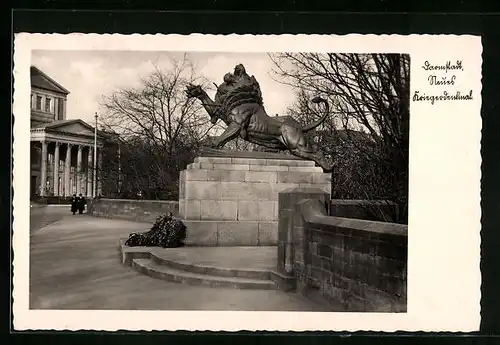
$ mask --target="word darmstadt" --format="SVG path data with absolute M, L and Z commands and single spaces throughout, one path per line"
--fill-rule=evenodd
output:
M 450 62 L 452 61 L 447 61 L 446 63 L 442 64 L 432 64 L 428 61 L 425 61 L 422 67 L 424 70 L 429 71 L 445 71 L 446 73 L 449 71 L 463 71 L 463 68 L 462 61 L 459 60 L 454 63 Z

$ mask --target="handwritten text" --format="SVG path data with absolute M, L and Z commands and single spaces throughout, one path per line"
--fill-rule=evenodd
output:
M 433 106 L 436 102 L 447 101 L 465 101 L 473 99 L 473 90 L 463 91 L 465 90 L 448 90 L 456 85 L 460 75 L 464 70 L 464 66 L 461 60 L 436 63 L 426 60 L 421 67 L 423 70 L 431 72 L 426 77 L 427 85 L 436 91 L 424 92 L 421 90 L 415 90 L 411 101 L 418 102 L 429 102 Z

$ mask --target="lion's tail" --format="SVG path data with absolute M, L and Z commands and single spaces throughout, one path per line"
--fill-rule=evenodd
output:
M 323 123 L 326 119 L 330 112 L 330 110 L 329 103 L 324 99 L 320 97 L 314 97 L 311 101 L 314 103 L 322 103 L 324 104 L 326 109 L 325 110 L 324 114 L 321 118 L 314 122 L 302 128 L 302 132 L 304 132 L 305 133 L 314 129 Z

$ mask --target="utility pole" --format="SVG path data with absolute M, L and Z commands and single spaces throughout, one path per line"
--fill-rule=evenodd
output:
M 93 166 L 94 171 L 93 178 L 93 197 L 95 198 L 97 197 L 96 193 L 97 187 L 97 135 L 98 115 L 96 111 L 94 118 L 95 117 L 94 139 L 94 158 L 93 162 L 94 168 Z
M 121 142 L 119 136 L 118 139 L 118 194 L 121 195 L 122 184 L 121 159 Z

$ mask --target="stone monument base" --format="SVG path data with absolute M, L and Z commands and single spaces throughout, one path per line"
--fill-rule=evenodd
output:
M 275 246 L 277 243 L 278 222 L 274 221 L 254 221 L 237 220 L 233 221 L 229 220 L 182 220 L 187 228 L 188 235 L 185 244 L 194 246 L 198 245 L 203 246 Z
M 330 174 L 325 174 L 314 162 L 300 159 L 290 155 L 262 152 L 239 152 L 220 150 L 212 150 L 202 154 L 180 174 L 179 189 L 179 215 L 187 227 L 187 245 L 210 246 L 255 246 L 276 245 L 278 238 L 278 194 L 285 189 L 301 187 L 318 188 L 330 194 Z

